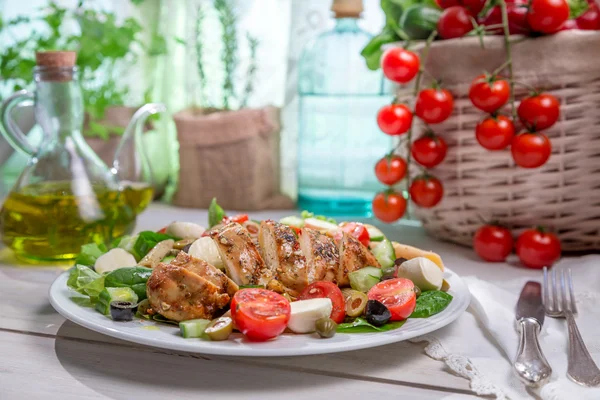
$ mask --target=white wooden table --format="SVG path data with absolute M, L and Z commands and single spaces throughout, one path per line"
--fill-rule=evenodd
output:
M 237 358 L 196 355 L 140 346 L 98 334 L 64 320 L 49 304 L 47 292 L 50 284 L 64 269 L 53 267 L 17 267 L 8 248 L 0 251 L 0 399 L 188 399 L 318 399 L 396 399 L 461 399 L 476 398 L 469 389 L 468 380 L 450 374 L 443 364 L 424 355 L 422 345 L 404 342 L 371 349 L 329 355 L 277 358 Z M 394 226 L 382 229 L 395 240 L 439 252 L 448 266 L 461 275 L 475 274 L 481 278 L 496 281 L 531 275 L 531 271 L 506 264 L 487 264 L 479 261 L 471 250 L 436 241 L 428 237 L 416 226 Z M 155 230 L 174 220 L 196 221 L 205 226 L 207 211 L 181 209 L 155 204 L 139 217 L 137 230 Z M 289 212 L 253 213 L 254 218 L 280 218 Z

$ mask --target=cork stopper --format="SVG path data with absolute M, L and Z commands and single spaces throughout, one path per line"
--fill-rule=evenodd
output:
M 359 18 L 363 10 L 363 4 L 362 0 L 333 0 L 332 4 L 331 9 L 335 14 L 335 18 Z
M 73 68 L 75 67 L 76 61 L 77 53 L 73 51 L 47 51 L 45 52 L 36 52 L 36 63 L 39 69 L 40 79 L 44 81 L 69 81 L 73 79 Z

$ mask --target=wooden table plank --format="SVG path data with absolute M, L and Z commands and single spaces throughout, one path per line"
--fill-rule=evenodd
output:
M 198 357 L 177 357 L 155 351 L 149 348 L 133 348 L 80 341 L 66 338 L 52 338 L 5 332 L 0 332 L 0 385 L 2 396 L 8 399 L 32 398 L 61 399 L 129 399 L 138 398 L 162 400 L 166 398 L 187 399 L 210 398 L 239 400 L 241 398 L 280 399 L 362 399 L 366 397 L 381 398 L 397 398 L 399 394 L 409 399 L 475 399 L 473 396 L 377 382 L 367 382 L 340 377 L 321 375 L 303 371 L 291 371 L 217 360 L 209 360 Z

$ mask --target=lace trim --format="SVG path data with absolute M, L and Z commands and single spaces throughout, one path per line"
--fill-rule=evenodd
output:
M 435 360 L 442 361 L 456 374 L 470 381 L 470 387 L 477 395 L 494 395 L 499 400 L 506 400 L 507 396 L 502 390 L 479 372 L 467 357 L 455 354 L 448 354 L 440 342 L 436 337 L 429 335 L 425 335 L 409 340 L 414 343 L 424 342 L 428 343 L 424 350 L 427 355 Z

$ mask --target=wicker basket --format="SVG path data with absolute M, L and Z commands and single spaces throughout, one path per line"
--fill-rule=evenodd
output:
M 481 48 L 476 37 L 433 42 L 425 68 L 455 95 L 455 110 L 451 118 L 441 124 L 430 127 L 447 141 L 449 148 L 446 160 L 431 172 L 443 182 L 445 192 L 443 201 L 433 209 L 415 209 L 415 213 L 427 231 L 434 236 L 460 244 L 471 245 L 473 235 L 483 220 L 497 220 L 518 232 L 536 225 L 544 225 L 558 234 L 561 239 L 564 250 L 600 250 L 600 32 L 568 31 L 551 36 L 532 39 L 513 38 L 516 42 L 512 45 L 514 77 L 516 81 L 543 89 L 561 100 L 561 116 L 557 123 L 545 132 L 551 140 L 553 152 L 547 164 L 537 169 L 525 169 L 514 166 L 509 150 L 490 152 L 481 147 L 476 141 L 474 131 L 476 124 L 484 117 L 484 113 L 474 108 L 467 97 L 471 81 L 485 70 L 492 71 L 505 62 L 503 37 L 488 37 L 485 41 L 485 50 Z M 517 100 L 527 95 L 527 89 L 515 89 Z M 400 98 L 409 97 L 407 88 L 400 88 Z M 414 138 L 418 138 L 420 129 L 416 129 Z

